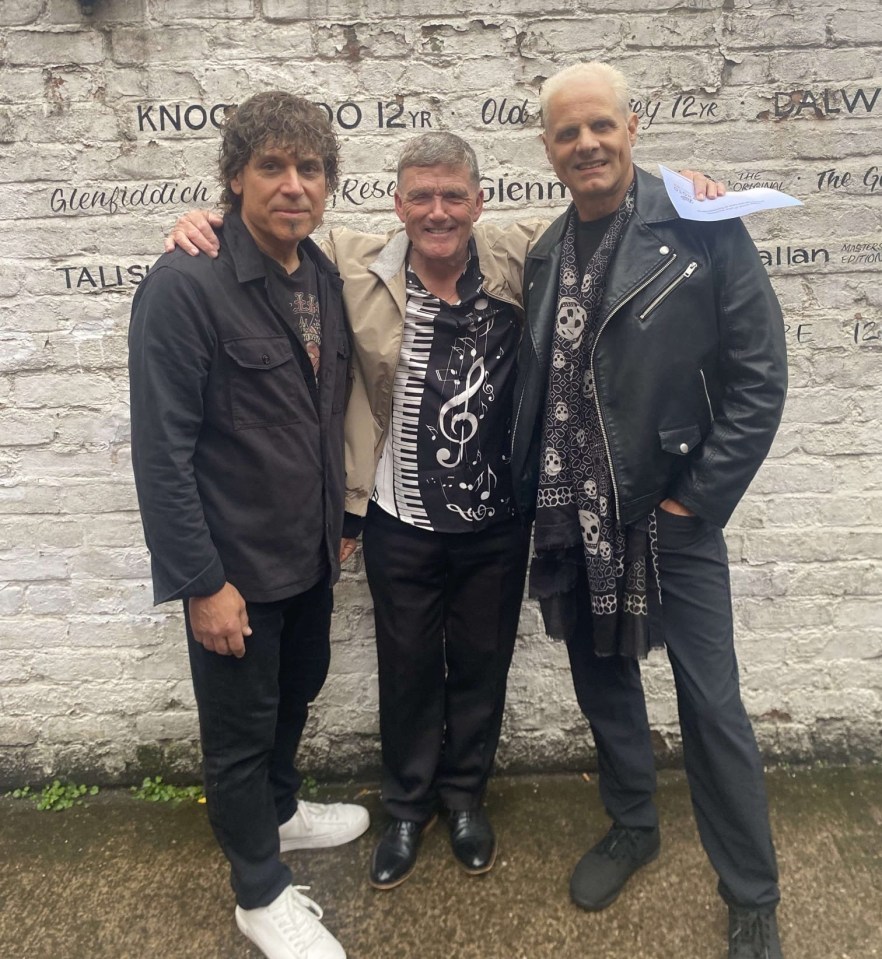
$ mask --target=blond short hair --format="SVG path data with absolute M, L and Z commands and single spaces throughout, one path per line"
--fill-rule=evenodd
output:
M 615 68 L 598 61 L 577 64 L 564 68 L 546 80 L 542 86 L 540 94 L 540 105 L 544 129 L 551 99 L 571 82 L 578 80 L 586 80 L 603 83 L 612 89 L 618 108 L 627 117 L 632 112 L 630 106 L 630 91 L 628 81 L 624 74 Z

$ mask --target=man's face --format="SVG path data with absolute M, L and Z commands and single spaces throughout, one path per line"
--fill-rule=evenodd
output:
M 402 171 L 395 195 L 395 209 L 411 242 L 411 257 L 417 270 L 421 261 L 446 261 L 460 270 L 464 264 L 473 224 L 480 216 L 483 206 L 483 193 L 472 180 L 467 167 L 440 164 L 432 167 L 407 167 Z
M 242 171 L 230 183 L 232 191 L 241 198 L 241 216 L 260 249 L 283 264 L 290 259 L 300 241 L 310 235 L 321 222 L 324 212 L 327 190 L 323 163 L 320 157 L 311 153 L 298 153 L 292 148 L 282 148 L 269 144 L 255 151 Z
M 578 79 L 552 97 L 548 106 L 543 137 L 547 156 L 560 180 L 569 188 L 581 219 L 595 219 L 614 212 L 621 202 L 633 178 L 631 149 L 636 141 L 638 118 L 635 114 L 623 114 L 610 87 L 602 81 Z

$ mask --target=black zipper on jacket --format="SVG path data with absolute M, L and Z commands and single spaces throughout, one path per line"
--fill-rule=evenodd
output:
M 680 285 L 693 274 L 698 265 L 696 261 L 691 261 L 684 272 L 668 286 L 658 294 L 638 316 L 639 320 L 643 321 Z

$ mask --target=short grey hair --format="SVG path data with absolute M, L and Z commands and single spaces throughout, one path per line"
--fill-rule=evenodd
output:
M 458 135 L 446 132 L 430 132 L 414 137 L 406 142 L 400 153 L 397 170 L 397 176 L 399 183 L 404 170 L 411 167 L 428 167 L 441 165 L 466 167 L 475 187 L 480 187 L 480 177 L 478 162 L 474 149 Z
M 573 65 L 563 69 L 546 80 L 542 86 L 540 94 L 540 104 L 543 127 L 545 127 L 550 102 L 553 97 L 570 83 L 579 80 L 585 80 L 603 83 L 611 88 L 619 108 L 626 117 L 631 115 L 629 83 L 624 74 L 617 69 L 597 60 Z

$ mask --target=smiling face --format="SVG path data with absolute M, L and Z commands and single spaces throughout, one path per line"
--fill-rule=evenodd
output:
M 411 242 L 411 262 L 417 272 L 427 264 L 436 268 L 443 263 L 460 272 L 465 264 L 473 225 L 483 210 L 483 193 L 470 174 L 467 167 L 441 164 L 428 167 L 416 166 L 405 167 L 401 172 L 395 195 L 395 209 Z
M 569 188 L 581 220 L 597 219 L 614 212 L 621 202 L 633 178 L 631 149 L 636 141 L 638 118 L 635 114 L 624 114 L 611 87 L 602 80 L 579 78 L 575 79 L 551 97 L 546 111 L 543 138 L 547 156 L 560 180 Z
M 240 209 L 243 221 L 260 249 L 289 269 L 298 264 L 297 245 L 321 223 L 325 207 L 327 185 L 322 158 L 312 153 L 299 154 L 292 149 L 286 149 L 269 144 L 254 152 L 241 172 L 230 181 L 230 189 L 242 200 Z

